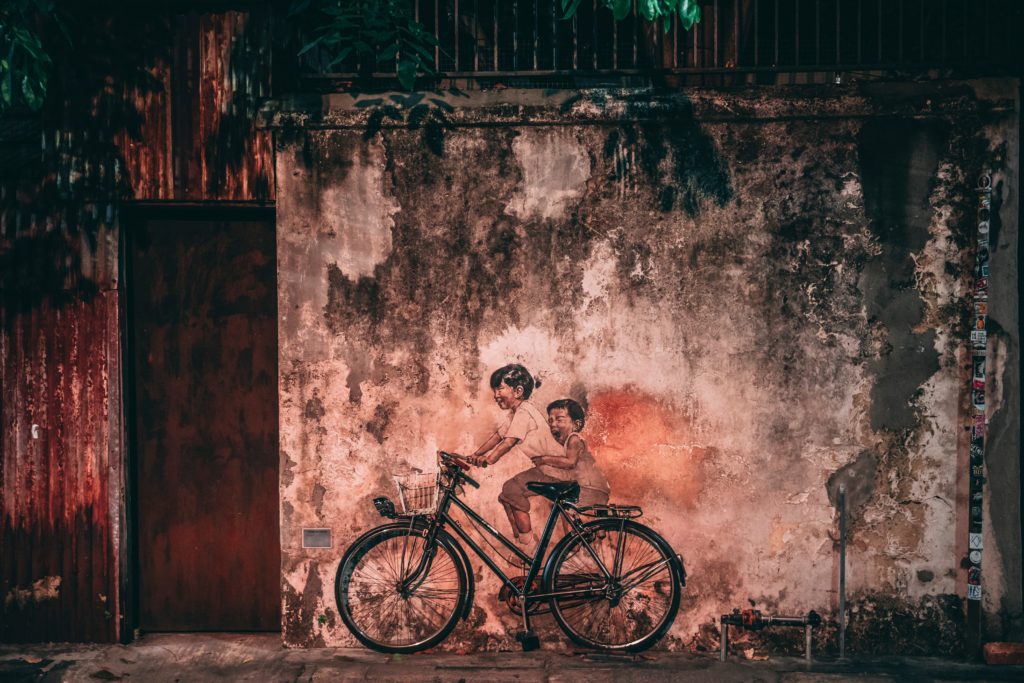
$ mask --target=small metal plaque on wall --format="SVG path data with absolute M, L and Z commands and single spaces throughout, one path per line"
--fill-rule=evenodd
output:
M 332 534 L 331 529 L 325 528 L 303 528 L 303 539 L 302 548 L 332 548 Z

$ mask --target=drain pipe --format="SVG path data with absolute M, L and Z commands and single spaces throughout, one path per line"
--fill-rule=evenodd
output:
M 846 564 L 846 487 L 842 482 L 839 486 L 838 502 L 839 510 L 839 539 L 840 551 L 839 586 L 839 659 L 845 659 L 846 613 L 846 578 L 845 574 Z

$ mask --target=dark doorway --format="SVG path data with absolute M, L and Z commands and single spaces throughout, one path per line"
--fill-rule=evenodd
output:
M 134 458 L 135 598 L 138 627 L 143 631 L 280 631 L 280 549 L 279 524 L 276 287 L 274 214 L 251 213 L 157 215 L 149 211 L 128 223 L 125 252 L 128 279 L 127 330 L 129 335 L 130 413 Z

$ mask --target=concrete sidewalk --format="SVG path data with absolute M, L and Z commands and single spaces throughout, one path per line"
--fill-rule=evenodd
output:
M 760 661 L 731 660 L 722 664 L 715 655 L 653 652 L 633 658 L 546 650 L 529 653 L 435 654 L 388 656 L 361 649 L 284 649 L 278 635 L 199 634 L 149 635 L 133 645 L 0 645 L 0 681 L 155 681 L 394 681 L 402 683 L 488 681 L 585 681 L 591 683 L 630 681 L 762 682 L 861 681 L 1024 681 L 1024 667 L 991 667 L 948 660 L 920 658 L 893 658 L 863 659 L 841 663 L 823 660 L 807 664 L 800 658 L 783 657 Z

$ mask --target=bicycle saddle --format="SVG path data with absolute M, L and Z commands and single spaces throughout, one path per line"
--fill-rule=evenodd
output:
M 531 491 L 551 500 L 562 500 L 570 502 L 575 502 L 579 500 L 580 490 L 579 484 L 575 481 L 567 481 L 565 482 L 527 482 L 526 487 Z

